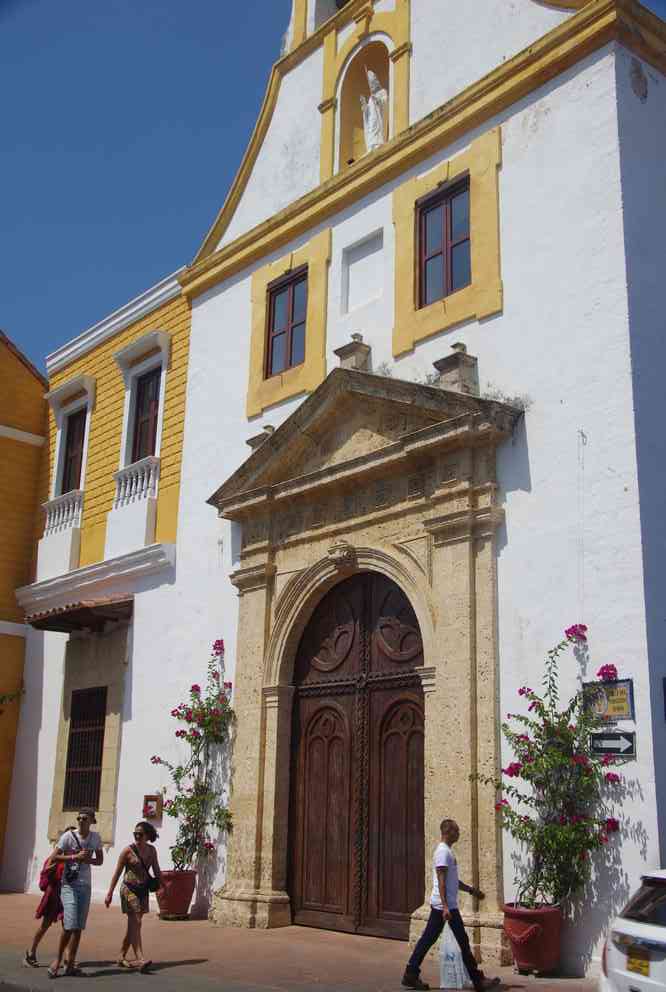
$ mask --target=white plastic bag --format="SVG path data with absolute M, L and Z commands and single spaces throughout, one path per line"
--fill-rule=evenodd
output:
M 467 989 L 474 988 L 463 962 L 461 951 L 448 923 L 444 927 L 440 948 L 440 988 L 445 989 Z

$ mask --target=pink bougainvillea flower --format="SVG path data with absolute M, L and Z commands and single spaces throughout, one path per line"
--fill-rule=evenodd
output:
M 597 677 L 604 681 L 604 682 L 617 681 L 618 675 L 618 671 L 615 665 L 611 664 L 604 664 L 597 672 Z
M 533 691 L 530 687 L 524 686 L 518 690 L 518 695 L 520 696 L 524 696 L 529 694 Z
M 521 773 L 523 766 L 521 763 L 516 761 L 517 762 L 512 762 L 504 769 L 502 769 L 503 773 L 510 777 L 518 777 Z
M 218 671 L 214 671 L 212 674 L 212 676 L 215 681 L 219 681 L 220 677 L 220 673 Z
M 171 712 L 171 716 L 173 717 L 177 717 L 179 716 L 179 712 L 178 709 L 173 709 Z
M 224 639 L 217 639 L 213 644 L 213 654 L 216 656 L 223 654 L 225 650 L 224 643 Z
M 195 695 L 199 695 L 201 692 L 201 687 L 197 684 L 192 684 L 190 692 Z
M 564 630 L 565 636 L 569 641 L 585 643 L 587 640 L 587 633 L 588 627 L 584 624 L 574 624 Z
M 226 682 L 225 680 L 224 685 L 224 689 L 227 690 L 231 690 L 233 685 L 233 683 L 231 682 Z
M 601 832 L 599 835 L 599 840 L 602 845 L 604 845 L 608 844 L 609 840 L 608 836 L 605 832 Z
M 571 760 L 571 764 L 573 765 L 588 766 L 589 760 L 587 756 L 583 754 L 577 754 L 572 756 Z
M 604 755 L 602 759 L 602 765 L 606 767 L 615 764 L 615 757 L 612 755 Z
M 531 741 L 528 735 L 524 734 L 519 734 L 516 739 L 519 741 L 527 743 L 531 743 Z
M 530 712 L 537 708 L 537 701 L 533 700 L 530 704 L 528 708 L 529 713 Z
M 162 759 L 158 756 L 155 755 L 150 758 L 152 764 L 160 764 Z
M 608 817 L 605 822 L 605 828 L 608 833 L 618 832 L 620 828 L 620 824 L 618 820 L 613 817 Z
M 502 808 L 510 806 L 507 800 L 506 799 L 502 799 L 502 800 L 496 803 L 495 806 L 495 810 L 498 811 L 502 810 Z
M 606 772 L 604 776 L 606 783 L 611 784 L 619 784 L 621 780 L 621 776 L 614 772 Z

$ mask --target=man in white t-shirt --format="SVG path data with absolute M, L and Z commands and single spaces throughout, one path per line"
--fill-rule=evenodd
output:
M 84 806 L 77 815 L 78 828 L 66 831 L 60 838 L 51 857 L 53 862 L 63 862 L 65 866 L 61 888 L 61 899 L 63 906 L 63 932 L 60 940 L 57 958 L 51 965 L 47 972 L 50 978 L 56 978 L 65 954 L 65 976 L 79 976 L 83 974 L 75 963 L 82 932 L 86 925 L 91 896 L 91 865 L 100 866 L 103 862 L 102 840 L 99 834 L 91 829 L 92 824 L 96 823 L 95 810 Z
M 447 921 L 460 948 L 465 966 L 475 989 L 479 992 L 498 986 L 500 979 L 486 979 L 480 970 L 473 955 L 458 906 L 458 890 L 471 894 L 480 900 L 486 897 L 483 892 L 460 881 L 457 863 L 452 847 L 458 841 L 460 833 L 457 823 L 450 819 L 445 819 L 440 824 L 441 840 L 434 852 L 433 863 L 433 887 L 430 901 L 431 911 L 425 930 L 416 945 L 407 965 L 402 981 L 403 987 L 419 990 L 428 990 L 430 986 L 420 978 L 420 969 L 425 956 L 440 936 Z

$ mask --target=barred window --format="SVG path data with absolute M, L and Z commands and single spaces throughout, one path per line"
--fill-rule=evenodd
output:
M 97 809 L 99 803 L 105 724 L 107 693 L 107 687 L 73 691 L 71 699 L 70 722 L 65 781 L 63 810 L 77 810 L 84 806 L 90 806 Z

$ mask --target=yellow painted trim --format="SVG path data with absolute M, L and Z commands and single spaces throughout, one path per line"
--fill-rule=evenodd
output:
M 180 484 L 159 488 L 157 503 L 155 538 L 156 543 L 176 543 L 179 504 Z
M 85 494 L 84 497 L 84 511 L 81 532 L 79 567 L 82 567 L 105 560 L 106 518 L 101 522 L 91 525 L 86 525 L 85 510 Z
M 502 310 L 502 287 L 500 266 L 498 169 L 501 163 L 501 130 L 497 127 L 474 141 L 466 151 L 442 163 L 424 176 L 412 178 L 393 193 L 393 217 L 396 247 L 395 320 L 393 335 L 393 356 L 398 356 L 412 349 L 416 343 L 468 319 L 487 317 Z M 416 202 L 446 183 L 453 182 L 465 175 L 469 175 L 472 281 L 470 285 L 437 302 L 422 308 L 418 308 L 418 267 L 416 225 Z
M 313 391 L 326 377 L 326 320 L 328 289 L 328 269 L 331 255 L 332 231 L 328 229 L 317 235 L 305 246 L 256 271 L 252 279 L 252 316 L 249 377 L 246 410 L 248 417 L 256 416 L 268 407 L 298 394 Z M 302 364 L 279 375 L 264 379 L 266 360 L 266 330 L 268 286 L 275 280 L 306 263 L 308 267 L 308 296 L 306 330 L 305 360 Z
M 409 62 L 411 54 L 410 35 L 410 0 L 400 0 L 394 11 L 378 13 L 369 2 L 355 14 L 356 29 L 338 50 L 337 31 L 327 35 L 324 45 L 324 64 L 322 106 L 327 107 L 336 99 L 342 74 L 350 58 L 356 49 L 368 35 L 381 34 L 388 36 L 393 43 L 395 49 L 390 54 L 395 63 L 393 78 L 393 127 L 395 135 L 409 126 Z M 322 183 L 330 178 L 334 173 L 336 128 L 333 115 L 333 124 L 325 114 L 322 124 L 321 161 L 320 175 Z
M 307 0 L 295 0 L 294 9 L 294 18 L 293 35 L 291 43 L 291 50 L 298 48 L 305 40 L 307 33 Z
M 5 704 L 0 719 L 0 858 L 2 857 L 14 764 L 16 736 L 19 718 L 20 700 L 16 699 L 10 703 Z M 0 634 L 0 657 L 2 661 L 0 668 L 0 694 L 14 695 L 21 689 L 24 668 L 25 646 L 25 638 Z
M 205 243 L 196 261 L 178 276 L 187 297 L 194 298 L 331 217 L 485 122 L 582 59 L 610 42 L 618 41 L 666 73 L 666 23 L 633 0 L 593 0 L 579 12 L 419 122 L 349 168 L 217 251 L 213 250 L 234 212 L 227 215 L 228 200 L 220 216 L 220 228 Z M 311 37 L 298 52 L 307 49 Z
M 269 79 L 265 96 L 251 139 L 225 201 L 195 257 L 193 265 L 212 255 L 228 227 L 244 192 L 271 122 L 283 77 L 331 38 L 336 49 L 338 32 L 348 24 L 355 20 L 367 4 L 367 0 L 350 0 L 345 6 L 281 59 L 273 66 Z M 409 8 L 410 0 L 396 0 L 397 4 Z

